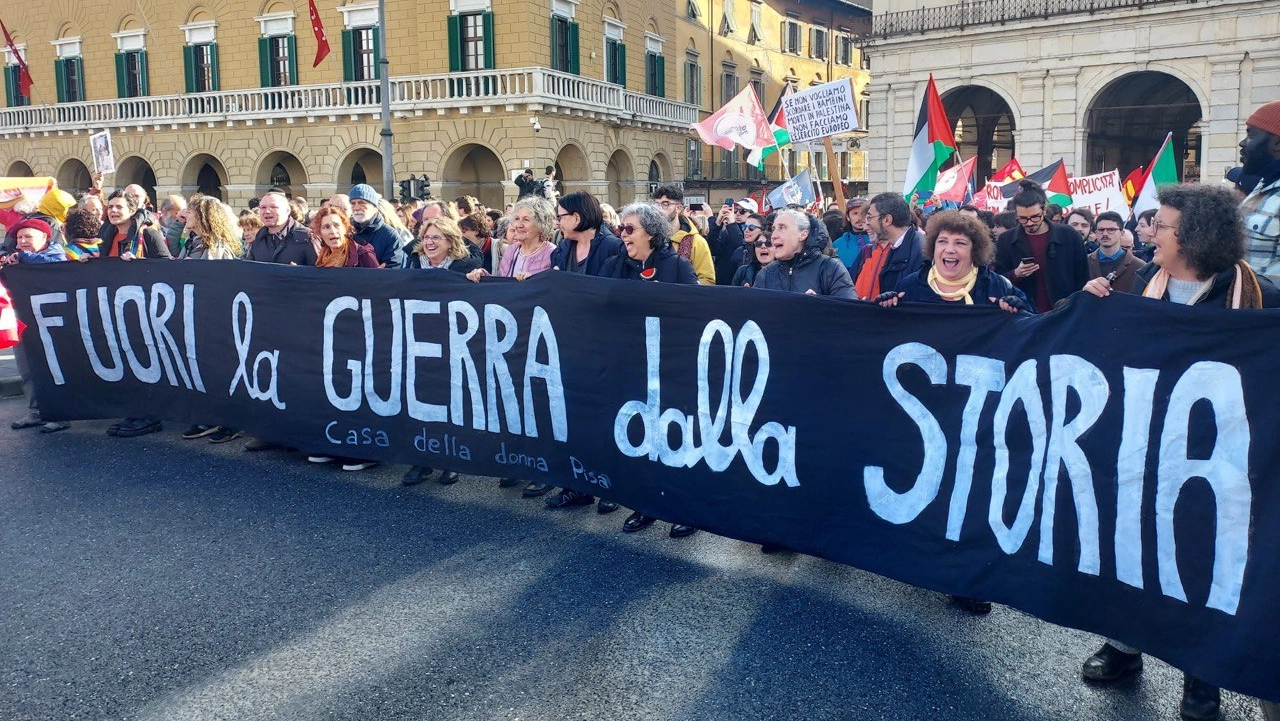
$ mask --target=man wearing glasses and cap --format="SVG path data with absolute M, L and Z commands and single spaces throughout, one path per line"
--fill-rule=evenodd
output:
M 746 252 L 744 236 L 742 225 L 752 213 L 757 213 L 759 209 L 757 202 L 750 198 L 742 198 L 731 204 L 727 203 L 722 207 L 714 223 L 709 227 L 707 239 L 716 262 L 716 273 L 720 284 L 730 284 L 737 269 L 742 263 Z

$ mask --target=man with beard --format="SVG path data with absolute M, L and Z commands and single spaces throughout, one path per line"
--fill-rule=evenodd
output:
M 1246 121 L 1246 134 L 1239 144 L 1243 174 L 1261 177 L 1256 186 L 1242 202 L 1240 207 L 1245 223 L 1246 248 L 1250 264 L 1260 273 L 1273 277 L 1280 272 L 1280 170 L 1280 101 L 1273 101 L 1257 109 Z
M 405 258 L 399 234 L 385 222 L 379 209 L 380 197 L 373 187 L 362 183 L 354 186 L 349 193 L 352 225 L 355 231 L 354 237 L 356 241 L 373 247 L 381 267 L 399 268 L 403 266 Z

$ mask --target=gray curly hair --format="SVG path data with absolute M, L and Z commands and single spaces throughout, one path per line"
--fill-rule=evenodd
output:
M 635 217 L 643 230 L 651 236 L 651 247 L 656 250 L 670 245 L 673 227 L 666 215 L 657 205 L 651 202 L 635 202 L 624 207 L 619 213 L 620 220 L 624 223 L 628 217 Z
M 535 221 L 540 230 L 540 236 L 543 241 L 551 242 L 554 237 L 556 222 L 555 206 L 549 200 L 535 196 L 528 196 L 517 201 L 514 205 L 508 218 L 514 217 L 515 213 L 522 209 L 528 209 L 533 215 Z

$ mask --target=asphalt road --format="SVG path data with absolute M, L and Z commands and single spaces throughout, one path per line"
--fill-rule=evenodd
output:
M 240 442 L 219 446 L 179 438 L 175 429 L 135 440 L 106 437 L 105 422 L 79 423 L 52 437 L 6 427 L 26 408 L 21 399 L 0 400 L 0 470 L 0 719 L 416 719 L 1010 719 L 1176 719 L 1182 674 L 1150 658 L 1142 676 L 1105 689 L 1079 681 L 1079 665 L 1099 640 L 999 606 L 989 617 L 972 618 L 936 594 L 828 562 L 795 554 L 761 555 L 756 546 L 703 533 L 673 541 L 661 523 L 633 536 L 618 532 L 626 511 L 599 517 L 592 508 L 552 512 L 487 478 L 464 477 L 457 485 L 400 486 L 401 466 L 348 474 L 283 452 L 244 453 Z M 1226 719 L 1260 719 L 1254 701 L 1226 693 Z

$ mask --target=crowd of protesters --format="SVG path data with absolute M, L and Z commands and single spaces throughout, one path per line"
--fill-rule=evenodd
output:
M 538 180 L 528 170 L 516 178 L 521 197 L 501 211 L 486 208 L 474 197 L 392 203 L 364 183 L 321 201 L 313 211 L 304 199 L 270 191 L 239 212 L 215 198 L 168 196 L 155 209 L 142 188 L 132 185 L 105 195 L 95 189 L 79 199 L 52 189 L 34 206 L 10 212 L 0 259 L 5 264 L 95 260 L 243 260 L 300 266 L 454 272 L 480 284 L 488 275 L 524 280 L 540 273 L 574 273 L 628 281 L 735 286 L 861 301 L 892 308 L 902 303 L 988 306 L 1013 314 L 1049 313 L 1080 291 L 1104 298 L 1119 291 L 1168 302 L 1236 308 L 1268 308 L 1280 305 L 1280 292 L 1245 260 L 1275 250 L 1280 236 L 1280 101 L 1251 115 L 1241 149 L 1244 174 L 1255 182 L 1240 195 L 1212 185 L 1180 185 L 1161 190 L 1158 208 L 1137 215 L 1134 237 L 1120 213 L 1058 208 L 1034 182 L 1023 180 L 1004 213 L 995 214 L 969 206 L 924 215 L 896 192 L 855 199 L 820 216 L 806 208 L 788 207 L 762 212 L 754 199 L 728 199 L 714 216 L 704 207 L 691 211 L 679 185 L 659 185 L 650 199 L 615 210 L 586 192 L 558 193 L 553 166 Z M 1110 640 L 1081 667 L 1084 679 L 1108 683 L 1142 670 L 1141 651 Z M 531 482 L 522 490 L 525 498 L 544 497 L 548 509 L 594 505 L 601 514 L 617 511 L 617 503 L 571 489 Z M 1219 690 L 1187 674 L 1180 713 L 1186 720 L 1219 717 Z M 19 345 L 17 357 L 29 401 L 29 414 L 11 425 L 56 434 L 69 424 L 43 421 L 30 381 L 28 362 Z M 108 427 L 108 434 L 130 438 L 163 430 L 160 418 L 127 418 Z M 223 443 L 242 437 L 238 429 L 199 423 L 183 431 L 183 438 Z M 371 460 L 312 455 L 307 460 L 358 472 L 377 464 Z M 658 520 L 635 511 L 621 525 L 624 532 L 640 531 Z M 406 486 L 430 480 L 436 470 L 417 465 L 402 476 Z M 990 612 L 990 603 L 957 597 L 963 608 L 977 614 Z M 269 438 L 248 439 L 246 451 L 276 448 Z M 448 485 L 460 480 L 456 471 L 441 468 L 436 482 Z M 696 528 L 674 523 L 668 534 L 675 538 L 695 534 Z M 518 479 L 504 478 L 499 487 L 518 486 Z

